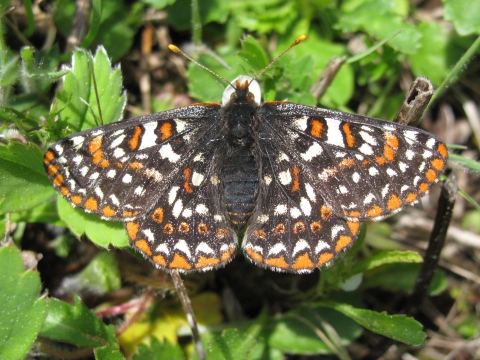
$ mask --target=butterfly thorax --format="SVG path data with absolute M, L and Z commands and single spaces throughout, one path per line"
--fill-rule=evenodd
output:
M 254 137 L 255 116 L 258 106 L 253 100 L 248 91 L 248 85 L 242 87 L 237 81 L 237 89 L 232 97 L 231 101 L 224 107 L 224 119 L 227 125 L 228 131 L 227 139 L 228 149 L 225 159 L 224 170 L 224 181 L 227 211 L 231 223 L 234 229 L 238 232 L 242 231 L 248 222 L 254 210 L 258 191 L 258 169 L 254 146 L 255 142 Z

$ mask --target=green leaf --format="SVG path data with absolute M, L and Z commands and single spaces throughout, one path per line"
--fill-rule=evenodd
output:
M 103 123 L 108 124 L 117 121 L 121 118 L 125 104 L 125 96 L 122 94 L 121 73 L 119 69 L 112 69 L 110 61 L 103 47 L 99 47 L 94 57 L 89 53 L 81 49 L 77 49 L 72 55 L 72 65 L 70 73 L 65 76 L 62 89 L 56 93 L 57 108 L 61 110 L 58 114 L 58 119 L 55 124 L 56 128 L 63 129 L 69 127 L 74 133 L 97 126 L 95 119 L 100 120 L 97 101 L 94 86 L 93 75 L 94 75 L 97 87 L 102 115 Z M 92 74 L 91 66 L 93 66 L 94 74 Z M 96 115 L 92 115 L 92 110 Z
M 367 289 L 373 287 L 380 287 L 394 291 L 412 291 L 422 264 L 404 263 L 396 263 L 398 264 L 385 265 L 370 272 L 365 273 L 364 280 L 361 286 L 362 289 Z M 429 288 L 429 292 L 432 296 L 445 290 L 447 284 L 445 274 L 439 270 L 436 270 Z M 395 282 L 391 280 L 395 278 Z
M 100 246 L 106 247 L 111 244 L 117 247 L 128 246 L 128 238 L 122 222 L 112 222 L 101 220 L 96 214 L 89 214 L 79 209 L 74 208 L 65 200 L 59 196 L 57 204 L 60 218 L 66 223 L 73 233 L 79 236 L 86 234 L 90 240 Z
M 480 2 L 477 0 L 464 0 L 460 1 L 456 0 L 444 0 L 444 15 L 445 19 L 452 22 L 456 30 L 460 35 L 464 36 L 472 34 L 476 34 L 480 35 L 480 23 L 478 20 L 478 14 L 480 14 Z
M 460 155 L 452 153 L 450 153 L 449 156 L 449 160 L 450 160 L 458 164 L 468 170 L 480 174 L 480 162 L 475 160 L 469 159 Z
M 434 85 L 438 85 L 447 75 L 449 68 L 447 62 L 447 53 L 448 53 L 450 57 L 460 57 L 460 53 L 458 56 L 453 55 L 455 49 L 450 49 L 447 52 L 448 43 L 448 38 L 438 23 L 423 23 L 418 26 L 418 31 L 422 33 L 421 45 L 417 53 L 408 55 L 412 68 L 412 70 L 415 76 L 424 76 L 430 79 Z
M 31 209 L 20 212 L 16 212 L 11 214 L 11 220 L 13 223 L 24 222 L 49 223 L 59 226 L 66 226 L 65 223 L 60 220 L 57 209 L 56 199 L 52 198 L 51 200 L 41 205 Z
M 46 299 L 38 299 L 42 290 L 39 273 L 31 270 L 25 271 L 19 251 L 15 247 L 9 246 L 5 246 L 0 249 L 0 282 L 2 289 L 0 293 L 0 303 L 2 304 L 0 312 L 0 358 L 12 360 L 24 358 L 31 347 L 39 332 L 46 315 Z
M 17 78 L 19 67 L 19 57 L 14 55 L 10 52 L 6 51 L 0 51 L 0 87 L 5 87 L 9 85 L 13 85 Z M 3 104 L 2 100 L 0 97 L 0 104 Z
M 143 359 L 156 360 L 171 359 L 180 360 L 185 358 L 179 345 L 177 344 L 174 345 L 165 339 L 162 344 L 157 338 L 152 336 L 150 339 L 150 347 L 145 344 L 140 344 L 136 353 L 133 357 L 133 360 L 145 360 Z
M 364 272 L 386 264 L 399 263 L 422 263 L 423 259 L 417 252 L 411 251 L 389 251 L 387 252 L 382 252 L 375 255 L 369 257 L 353 265 L 352 270 L 352 274 L 356 274 Z
M 95 348 L 94 352 L 95 358 L 97 360 L 122 360 L 126 358 L 123 355 L 119 350 L 115 350 L 111 348 L 107 347 L 98 347 L 100 348 Z
M 101 347 L 108 346 L 115 350 L 119 348 L 115 336 L 115 328 L 111 325 L 106 325 L 90 310 L 83 305 L 77 296 L 75 298 L 75 303 L 72 305 L 54 298 L 48 298 L 48 313 L 42 328 L 40 332 L 40 336 L 48 338 L 52 340 L 64 342 L 80 347 Z
M 92 259 L 88 265 L 83 271 L 76 275 L 80 287 L 88 289 L 91 292 L 98 294 L 104 294 L 119 289 L 121 286 L 121 279 L 117 263 L 115 259 L 115 255 L 113 253 L 105 252 L 101 252 Z
M 353 8 L 348 12 L 339 13 L 339 21 L 335 27 L 345 32 L 349 32 L 364 31 L 379 41 L 398 31 L 402 30 L 402 33 L 389 41 L 388 44 L 395 49 L 407 54 L 411 53 L 415 53 L 420 46 L 420 41 L 421 35 L 412 24 L 405 22 L 395 11 L 395 2 L 386 0 L 370 0 L 372 1 L 363 2 L 358 6 Z
M 257 40 L 251 36 L 247 36 L 247 38 L 242 42 L 242 46 L 243 50 L 238 51 L 238 56 L 244 59 L 248 63 L 249 63 L 251 67 L 257 71 L 259 71 L 266 67 L 269 63 L 268 57 L 266 53 L 263 48 Z
M 0 144 L 0 213 L 12 212 L 25 210 L 33 208 L 45 202 L 55 194 L 55 192 L 43 169 L 43 154 L 37 146 L 33 145 L 26 145 L 22 143 L 12 141 L 9 145 Z
M 192 18 L 192 9 L 190 0 L 177 0 L 168 10 L 168 24 L 178 30 L 186 30 L 191 28 Z M 200 3 L 200 18 L 203 25 L 213 22 L 224 23 L 226 22 L 229 14 L 227 7 L 228 2 L 220 0 L 202 0 Z
M 268 343 L 270 346 L 292 354 L 329 354 L 333 353 L 333 349 L 323 340 L 319 333 L 326 334 L 322 323 L 326 323 L 333 327 L 344 345 L 352 342 L 361 335 L 361 328 L 353 321 L 347 317 L 331 309 L 306 307 L 301 307 L 276 318 L 268 321 L 268 328 L 274 328 L 268 332 Z
M 231 328 L 226 330 L 220 335 L 210 340 L 207 352 L 207 358 L 213 360 L 232 359 L 246 359 L 256 345 L 258 336 L 259 336 L 263 326 L 258 322 L 254 322 L 246 331 Z
M 338 311 L 352 319 L 367 329 L 397 341 L 402 342 L 411 346 L 419 346 L 424 343 L 426 336 L 422 329 L 422 325 L 413 318 L 402 315 L 390 315 L 384 312 L 380 313 L 369 310 L 356 308 L 348 304 L 342 303 L 338 303 L 331 301 L 326 301 L 317 305 L 322 306 L 327 306 Z

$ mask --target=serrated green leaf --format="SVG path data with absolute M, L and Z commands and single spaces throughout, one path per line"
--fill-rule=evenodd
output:
M 0 144 L 0 213 L 13 212 L 25 210 L 33 208 L 45 202 L 53 196 L 55 192 L 43 169 L 43 154 L 37 146 L 33 145 L 27 145 L 17 142 L 12 142 L 8 145 Z
M 392 1 L 378 0 L 373 0 L 366 2 L 362 2 L 359 6 L 355 7 L 352 11 L 341 13 L 336 28 L 340 29 L 344 32 L 349 32 L 364 31 L 376 39 L 380 40 L 402 29 L 402 33 L 390 40 L 388 44 L 395 49 L 407 54 L 415 53 L 420 46 L 421 35 L 412 24 L 403 21 L 402 17 L 395 12 L 395 3 Z
M 150 337 L 150 347 L 145 344 L 140 344 L 137 351 L 133 357 L 133 360 L 145 360 L 143 359 L 156 360 L 171 359 L 180 360 L 185 358 L 179 345 L 178 344 L 172 345 L 169 341 L 165 339 L 162 343 L 155 337 Z
M 209 346 L 207 350 L 207 358 L 212 360 L 235 359 L 246 359 L 256 345 L 257 341 L 262 329 L 262 320 L 254 322 L 246 331 L 230 328 L 232 329 L 226 329 L 222 334 L 215 337 L 209 341 Z
M 411 346 L 420 346 L 425 342 L 426 335 L 423 331 L 423 327 L 419 322 L 412 318 L 404 315 L 390 315 L 385 312 L 380 313 L 365 309 L 359 309 L 344 303 L 338 303 L 331 301 L 326 301 L 318 304 L 320 306 L 327 306 L 338 311 L 352 319 L 367 329 L 397 341 L 402 342 Z
M 15 247 L 5 246 L 0 249 L 0 282 L 2 289 L 0 293 L 0 302 L 2 305 L 0 311 L 0 358 L 12 360 L 24 358 L 31 347 L 39 332 L 46 315 L 46 299 L 39 299 L 42 288 L 39 274 L 35 271 L 24 271 L 22 259 L 18 251 Z
M 94 349 L 94 353 L 95 357 L 96 360 L 122 360 L 126 358 L 123 355 L 119 350 L 115 350 L 111 348 L 107 347 L 100 347 Z
M 90 240 L 100 246 L 106 247 L 111 244 L 117 247 L 128 246 L 128 239 L 122 222 L 112 222 L 101 220 L 96 214 L 89 214 L 79 209 L 74 208 L 65 200 L 59 196 L 57 204 L 60 218 L 66 223 L 73 233 L 79 236 L 86 234 Z
M 67 303 L 54 298 L 48 298 L 48 313 L 39 335 L 52 340 L 64 342 L 81 347 L 102 347 L 107 346 L 115 350 L 119 349 L 115 336 L 115 328 L 111 325 L 106 325 L 90 310 L 83 305 L 77 296 L 75 299 L 75 304 L 71 305 Z
M 474 34 L 474 33 L 480 35 L 480 23 L 478 20 L 478 14 L 480 14 L 480 2 L 477 0 L 464 0 L 460 1 L 456 0 L 444 0 L 444 15 L 445 19 L 452 22 L 457 32 L 463 36 Z
M 125 97 L 122 93 L 121 88 L 121 74 L 118 68 L 113 70 L 107 54 L 103 47 L 99 47 L 94 57 L 89 53 L 82 49 L 75 50 L 72 56 L 72 67 L 70 73 L 65 76 L 62 89 L 56 93 L 57 107 L 61 110 L 58 114 L 58 119 L 55 125 L 61 129 L 68 127 L 74 132 L 77 132 L 97 126 L 96 120 L 100 121 L 92 71 L 92 65 L 96 83 L 102 115 L 103 123 L 108 124 L 117 121 L 121 118 L 125 104 Z
M 242 46 L 243 50 L 238 51 L 238 55 L 242 58 L 248 63 L 249 63 L 252 69 L 259 71 L 266 67 L 269 63 L 268 57 L 266 53 L 263 49 L 259 42 L 254 38 L 249 36 L 242 42 Z

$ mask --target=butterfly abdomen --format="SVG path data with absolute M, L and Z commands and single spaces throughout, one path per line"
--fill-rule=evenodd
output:
M 251 147 L 231 147 L 229 153 L 225 158 L 224 175 L 224 181 L 226 202 L 227 212 L 233 227 L 238 232 L 242 231 L 253 213 L 257 197 L 258 179 L 258 169 L 254 155 Z

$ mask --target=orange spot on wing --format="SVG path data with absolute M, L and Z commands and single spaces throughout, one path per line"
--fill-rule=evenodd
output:
M 53 181 L 53 184 L 58 187 L 63 184 L 64 180 L 63 176 L 59 174 L 59 175 L 56 176 Z
M 60 190 L 60 191 L 63 196 L 67 196 L 70 195 L 70 192 L 68 188 L 66 187 L 62 187 Z
M 321 230 L 322 228 L 322 227 L 319 222 L 313 222 L 312 224 L 311 222 L 310 229 L 312 233 L 315 233 Z
M 433 169 L 429 169 L 425 174 L 425 176 L 429 182 L 434 182 L 437 178 L 437 174 Z
M 421 193 L 425 193 L 427 190 L 428 192 L 429 186 L 427 183 L 423 183 L 419 185 L 419 192 Z
M 266 259 L 264 263 L 267 265 L 282 268 L 289 268 L 289 266 L 286 262 L 283 255 L 282 256 L 275 258 Z
M 384 152 L 383 154 L 387 161 L 391 161 L 390 162 L 395 160 L 396 151 L 391 146 L 385 145 L 384 146 Z
M 311 123 L 311 129 L 310 134 L 315 137 L 320 138 L 322 137 L 323 127 L 323 123 L 318 120 L 312 120 Z
M 181 223 L 180 223 L 178 231 L 182 233 L 188 233 L 190 229 L 190 227 L 187 223 L 183 222 Z
M 160 255 L 155 255 L 157 256 L 153 256 L 152 259 L 154 262 L 164 267 L 166 267 L 166 261 L 164 257 Z
M 88 147 L 88 151 L 92 154 L 99 150 L 101 146 L 103 141 L 103 137 L 101 136 L 97 136 L 89 142 Z
M 299 221 L 294 224 L 293 229 L 294 234 L 304 233 L 302 232 L 304 232 L 306 228 L 305 224 L 301 221 Z
M 291 190 L 292 194 L 293 193 L 299 190 L 300 186 L 299 175 L 300 171 L 297 167 L 293 166 L 292 165 L 293 180 L 293 184 Z
M 165 122 L 165 123 L 161 125 L 160 130 L 161 136 L 161 140 L 164 141 L 171 137 L 173 135 L 172 132 L 172 124 L 169 122 Z
M 361 213 L 358 211 L 348 211 L 344 210 L 344 214 L 350 217 L 357 218 L 361 216 Z
M 204 267 L 213 266 L 219 263 L 220 261 L 219 259 L 215 258 L 207 258 L 203 256 L 200 256 L 200 257 L 196 264 L 195 263 L 195 268 L 202 268 Z
M 161 209 L 160 207 L 155 209 L 152 215 L 152 220 L 159 224 L 163 222 L 164 215 L 164 211 L 162 207 Z
M 227 261 L 230 257 L 231 258 L 235 251 L 235 248 L 233 247 L 228 250 L 222 253 L 220 260 L 223 262 Z
M 110 162 L 108 160 L 104 159 L 101 159 L 103 160 L 99 163 L 99 167 L 104 168 L 106 168 L 110 166 Z
M 135 240 L 136 239 L 139 228 L 139 223 L 133 222 L 127 222 L 126 225 L 126 230 L 128 235 L 131 240 Z
M 376 205 L 375 205 L 367 211 L 367 215 L 371 217 L 376 217 L 382 214 L 383 212 L 382 208 Z
M 397 209 L 402 206 L 402 201 L 394 194 L 392 194 L 389 199 L 387 203 L 387 206 L 388 210 L 393 210 Z
M 49 164 L 55 157 L 54 153 L 51 151 L 47 151 L 44 156 L 44 162 L 45 164 Z
M 139 126 L 135 127 L 134 132 L 132 136 L 129 140 L 128 143 L 131 150 L 135 150 L 139 145 L 140 141 L 140 137 L 142 133 L 142 130 Z
M 246 251 L 247 255 L 254 260 L 258 262 L 263 262 L 263 258 L 262 255 L 256 252 L 251 248 L 247 248 Z
M 48 175 L 52 177 L 58 172 L 59 166 L 55 165 L 49 165 L 47 169 L 47 171 Z
M 173 261 L 170 263 L 169 268 L 176 268 L 190 270 L 192 267 L 188 262 L 186 258 L 182 256 L 177 253 L 175 253 Z
M 335 250 L 337 253 L 343 249 L 347 246 L 353 241 L 352 237 L 343 235 L 341 236 L 340 236 L 338 241 L 336 243 Z
M 327 220 L 328 219 L 332 216 L 333 212 L 330 208 L 323 204 L 320 210 L 321 217 L 323 220 Z
M 445 165 L 445 161 L 441 159 L 435 159 L 430 161 L 431 165 L 438 171 L 442 171 Z
M 128 164 L 128 167 L 131 169 L 135 170 L 139 170 L 143 169 L 144 165 L 142 164 L 144 163 L 138 162 L 134 161 L 136 162 L 132 162 Z
M 222 228 L 221 229 L 217 229 L 216 233 L 216 237 L 219 239 L 223 239 L 227 234 L 228 236 L 228 229 Z
M 345 123 L 342 127 L 344 132 L 347 144 L 347 145 L 349 148 L 353 148 L 355 145 L 355 138 L 352 134 L 351 130 L 350 125 L 349 123 Z
M 351 158 L 345 158 L 347 159 L 343 159 L 339 164 L 339 167 L 342 168 L 348 168 L 352 167 L 356 165 L 356 162 Z
M 111 217 L 116 215 L 116 213 L 114 209 L 109 206 L 104 206 L 102 210 L 102 214 L 106 217 Z
M 169 235 L 173 234 L 174 230 L 174 228 L 172 224 L 168 223 L 164 226 L 163 231 L 164 233 L 168 235 Z
M 208 234 L 209 232 L 209 230 L 207 224 L 203 223 L 200 223 L 197 228 L 199 233 L 199 234 L 204 235 Z
M 390 147 L 397 148 L 399 147 L 399 141 L 397 136 L 393 134 L 389 133 L 386 133 L 385 136 L 386 144 L 390 146 Z
M 282 223 L 281 223 L 277 225 L 274 230 L 275 234 L 278 235 L 285 233 L 286 229 L 284 224 Z
M 360 222 L 356 221 L 352 221 L 348 220 L 346 221 L 349 228 L 353 235 L 356 236 L 358 233 L 360 226 Z
M 83 200 L 81 196 L 79 195 L 73 195 L 70 199 L 72 203 L 76 204 L 74 205 L 79 205 Z
M 85 201 L 84 205 L 87 210 L 93 211 L 97 211 L 98 209 L 98 203 L 96 199 L 92 197 L 90 197 Z
M 187 167 L 184 171 L 184 185 L 183 185 L 186 192 L 190 194 L 193 193 L 193 189 L 191 187 L 189 183 L 191 175 L 191 167 Z
M 141 212 L 137 210 L 138 211 L 124 211 L 121 216 L 125 218 L 133 217 L 139 214 Z
M 408 194 L 406 198 L 406 202 L 409 203 L 414 202 L 416 199 L 417 201 L 418 195 L 414 193 L 409 193 L 411 194 Z
M 255 230 L 253 234 L 254 236 L 259 238 L 266 239 L 266 234 L 264 230 L 262 229 L 258 229 L 256 230 Z
M 438 151 L 444 159 L 445 158 L 448 156 L 448 151 L 445 145 L 443 144 L 439 144 L 437 148 Z
M 301 269 L 314 268 L 315 266 L 313 262 L 311 260 L 307 252 L 305 254 L 298 256 L 295 262 L 292 267 L 294 269 Z
M 150 246 L 146 240 L 142 239 L 139 240 L 134 242 L 135 247 L 136 247 L 146 254 L 146 255 L 151 256 L 152 254 L 152 252 Z
M 325 253 L 321 254 L 318 261 L 317 266 L 321 266 L 333 259 L 334 255 L 331 253 Z

